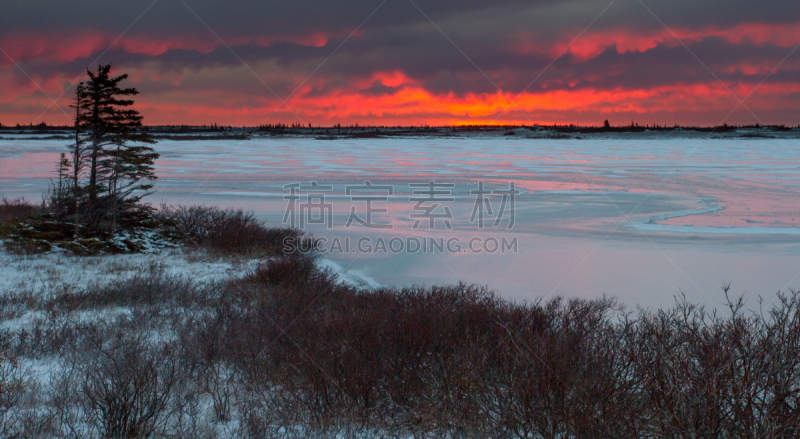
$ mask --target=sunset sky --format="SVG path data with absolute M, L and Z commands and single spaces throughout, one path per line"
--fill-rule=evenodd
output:
M 0 123 L 70 123 L 69 101 L 87 66 L 113 62 L 115 73 L 130 73 L 129 84 L 141 90 L 136 104 L 148 124 L 209 124 L 254 125 L 275 123 L 324 125 L 357 123 L 380 125 L 498 123 L 532 124 L 567 123 L 598 125 L 607 119 L 614 125 L 639 124 L 800 124 L 800 3 L 796 0 L 533 0 L 478 1 L 368 0 L 261 1 L 159 0 L 98 1 L 27 0 L 3 3 L 0 16 Z

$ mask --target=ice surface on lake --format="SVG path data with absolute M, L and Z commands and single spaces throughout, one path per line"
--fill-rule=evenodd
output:
M 325 198 L 332 208 L 332 231 L 318 225 L 307 228 L 317 236 L 341 243 L 366 238 L 370 240 L 446 239 L 517 239 L 517 251 L 504 254 L 482 252 L 402 253 L 349 251 L 343 248 L 326 256 L 341 273 L 358 273 L 360 278 L 383 285 L 451 283 L 459 281 L 485 283 L 505 297 L 524 300 L 556 295 L 596 297 L 603 293 L 648 306 L 670 303 L 674 294 L 683 291 L 693 300 L 716 305 L 723 299 L 718 286 L 731 280 L 735 291 L 768 295 L 785 288 L 800 286 L 800 139 L 623 139 L 563 140 L 541 139 L 398 138 L 341 140 L 289 139 L 161 141 L 155 147 L 163 155 L 157 164 L 157 193 L 150 197 L 152 203 L 212 204 L 255 211 L 273 225 L 280 225 L 287 203 L 285 185 L 293 183 L 332 185 Z M 53 175 L 57 154 L 65 149 L 65 140 L 0 140 L 0 193 L 10 198 L 21 196 L 37 201 Z M 451 230 L 438 221 L 434 230 L 428 230 L 427 223 L 413 230 L 411 183 L 429 182 L 452 183 Z M 471 219 L 476 197 L 473 193 L 481 180 L 489 190 L 507 189 L 512 181 L 518 191 L 513 227 L 478 227 Z M 362 184 L 366 180 L 395 188 L 388 200 L 373 205 L 388 212 L 375 215 L 375 222 L 394 226 L 389 230 L 345 226 L 353 206 L 363 218 L 365 204 L 353 202 L 346 193 L 346 185 Z M 499 197 L 492 200 L 497 214 Z

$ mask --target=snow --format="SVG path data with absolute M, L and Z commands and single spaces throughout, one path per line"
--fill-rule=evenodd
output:
M 330 270 L 337 275 L 339 282 L 359 288 L 379 288 L 383 286 L 381 284 L 361 270 L 346 269 L 341 265 L 329 259 L 321 258 L 317 262 L 318 267 Z
M 173 248 L 154 253 L 123 254 L 94 256 L 77 256 L 56 250 L 44 254 L 25 256 L 17 256 L 0 249 L 0 297 L 23 294 L 45 298 L 50 297 L 56 292 L 81 290 L 89 285 L 105 285 L 145 273 L 159 273 L 190 279 L 196 283 L 210 283 L 245 276 L 266 260 L 255 258 L 213 256 L 202 250 L 188 250 L 184 248 Z M 316 261 L 321 268 L 328 269 L 338 275 L 339 281 L 359 288 L 377 288 L 382 285 L 359 270 L 347 270 L 335 262 L 328 259 L 320 258 Z M 41 317 L 44 313 L 27 311 L 21 318 L 0 322 L 0 326 L 8 328 L 18 327 L 36 317 Z M 115 315 L 124 310 L 120 308 L 110 313 Z
M 94 256 L 75 256 L 59 250 L 33 256 L 18 256 L 10 254 L 0 246 L 0 299 L 19 295 L 44 301 L 62 293 L 80 290 L 88 286 L 110 284 L 135 276 L 161 274 L 179 276 L 196 284 L 206 284 L 244 276 L 266 261 L 258 258 L 230 257 L 209 254 L 204 251 L 184 248 L 173 248 L 147 254 L 125 254 Z M 7 307 L 0 319 L 0 331 L 7 338 L 23 331 L 29 333 L 69 326 L 77 328 L 86 323 L 100 322 L 110 325 L 136 318 L 136 307 L 114 305 L 110 306 L 75 310 L 62 313 L 45 310 L 30 300 L 19 313 L 9 313 Z M 50 386 L 69 368 L 69 359 L 62 354 L 54 353 L 50 355 L 24 356 L 15 359 L 16 369 L 27 381 L 29 388 L 46 389 L 40 393 L 30 393 L 35 410 L 46 410 Z M 228 437 L 240 426 L 235 412 L 227 422 L 216 419 L 212 395 L 206 390 L 197 394 L 196 406 L 193 421 L 205 426 L 211 436 Z M 338 281 L 360 288 L 372 288 L 380 286 L 374 280 L 354 270 L 347 270 L 330 260 L 320 258 L 316 260 L 320 267 L 342 274 Z M 176 341 L 177 333 L 171 325 L 155 320 L 153 325 L 137 326 L 139 333 L 158 346 L 170 341 Z M 207 309 L 184 309 L 177 315 L 196 316 L 211 311 Z M 220 385 L 227 385 L 223 380 Z
M 21 257 L 0 250 L 0 295 L 20 293 L 44 294 L 49 291 L 66 288 L 81 288 L 90 284 L 104 284 L 136 275 L 147 269 L 157 269 L 169 274 L 185 276 L 196 282 L 208 282 L 221 280 L 226 278 L 243 276 L 257 266 L 259 259 L 213 258 L 201 251 L 189 252 L 182 249 L 170 249 L 156 254 L 131 254 L 92 256 L 76 256 L 60 252 L 51 252 L 47 254 Z

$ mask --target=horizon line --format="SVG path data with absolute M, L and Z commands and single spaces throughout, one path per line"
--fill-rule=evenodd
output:
M 533 124 L 491 124 L 471 123 L 440 125 L 423 124 L 415 125 L 362 125 L 357 123 L 351 124 L 318 125 L 287 124 L 282 123 L 253 125 L 241 125 L 219 124 L 213 122 L 200 124 L 143 124 L 140 128 L 175 128 L 198 129 L 290 129 L 419 129 L 494 128 L 559 128 L 582 129 L 614 130 L 625 129 L 717 129 L 767 128 L 790 129 L 800 129 L 800 122 L 796 125 L 778 124 L 732 124 L 712 125 L 646 124 L 633 123 L 621 125 L 582 125 L 574 123 L 552 124 L 537 123 Z M 5 124 L 0 121 L 0 129 L 55 129 L 74 130 L 74 125 L 59 125 L 43 122 L 36 124 L 31 123 L 27 124 Z

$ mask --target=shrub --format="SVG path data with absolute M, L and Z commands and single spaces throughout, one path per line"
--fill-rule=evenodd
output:
M 148 340 L 145 335 L 118 330 L 99 331 L 88 334 L 86 346 L 72 354 L 65 369 L 56 380 L 60 398 L 66 402 L 61 408 L 65 412 L 61 415 L 73 432 L 79 432 L 79 436 L 96 436 L 112 438 L 147 438 L 162 434 L 166 430 L 173 415 L 181 381 L 173 348 L 169 343 L 158 343 Z
M 31 384 L 29 379 L 20 366 L 16 358 L 7 356 L 5 353 L 0 352 L 0 433 L 6 437 L 12 436 L 19 433 L 18 430 L 20 426 L 20 403 L 25 394 L 30 390 Z
M 206 286 L 196 284 L 184 277 L 151 270 L 150 272 L 144 272 L 108 285 L 92 285 L 80 290 L 68 291 L 53 298 L 47 305 L 52 309 L 71 311 L 81 309 L 93 309 L 117 306 L 131 307 L 142 306 L 189 306 L 197 300 L 208 300 L 205 296 L 210 288 Z
M 28 256 L 50 250 L 51 247 L 49 243 L 35 232 L 33 228 L 27 225 L 26 222 L 35 217 L 40 211 L 40 207 L 31 204 L 22 199 L 9 200 L 3 196 L 0 206 L 0 238 L 4 239 L 4 247 L 13 254 L 23 256 Z
M 10 200 L 3 196 L 0 206 L 0 224 L 8 223 L 17 220 L 23 220 L 33 215 L 39 211 L 39 206 L 34 205 L 27 202 L 23 199 Z
M 213 207 L 197 206 L 182 206 L 174 207 L 162 206 L 159 217 L 167 235 L 177 240 L 216 251 L 225 254 L 279 254 L 283 247 L 284 238 L 299 238 L 303 233 L 298 230 L 266 227 L 262 221 L 257 219 L 253 213 L 240 210 L 221 210 Z
M 756 313 L 745 312 L 741 300 L 730 300 L 728 309 L 709 312 L 682 299 L 672 308 L 628 312 L 613 299 L 541 301 L 521 304 L 503 300 L 484 287 L 466 284 L 362 290 L 344 284 L 329 271 L 319 269 L 313 256 L 296 254 L 270 258 L 245 277 L 208 285 L 173 276 L 156 267 L 112 284 L 69 289 L 26 305 L 48 311 L 21 330 L 7 329 L 0 332 L 1 345 L 17 356 L 55 358 L 63 371 L 54 382 L 50 401 L 65 432 L 74 427 L 74 436 L 267 437 L 713 437 L 798 437 L 800 414 L 800 294 L 790 291 Z M 7 316 L 19 316 L 22 297 L 4 304 Z
M 461 284 L 447 287 L 384 289 L 363 292 L 338 283 L 330 274 L 315 268 L 312 258 L 294 256 L 277 259 L 261 266 L 250 278 L 232 283 L 232 293 L 199 328 L 199 337 L 214 348 L 209 361 L 233 365 L 248 389 L 242 424 L 254 435 L 291 430 L 301 424 L 304 432 L 331 436 L 373 431 L 412 436 L 531 437 L 675 437 L 684 435 L 734 438 L 796 434 L 800 420 L 798 412 L 800 385 L 800 294 L 785 295 L 771 313 L 744 316 L 739 308 L 726 317 L 680 302 L 674 308 L 653 313 L 640 310 L 633 319 L 612 299 L 553 301 L 519 305 L 500 300 L 485 288 Z

